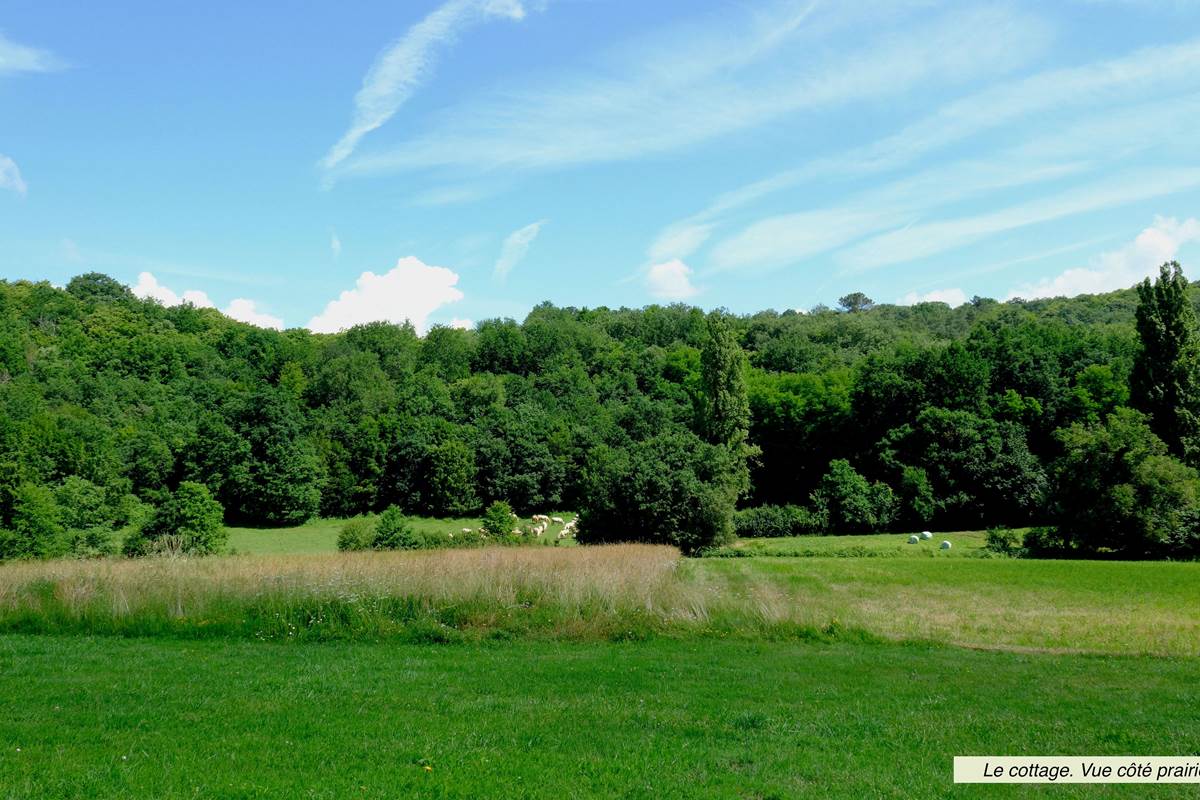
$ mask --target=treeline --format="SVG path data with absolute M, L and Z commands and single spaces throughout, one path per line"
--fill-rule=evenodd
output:
M 333 335 L 259 329 L 192 306 L 164 308 L 102 274 L 79 275 L 63 291 L 46 283 L 0 282 L 0 557 L 103 552 L 114 528 L 156 531 L 169 511 L 204 487 L 230 524 L 294 525 L 316 516 L 344 517 L 391 508 L 434 516 L 473 514 L 497 500 L 525 513 L 560 508 L 579 509 L 581 540 L 650 539 L 697 550 L 730 535 L 733 506 L 769 508 L 741 516 L 751 528 L 823 531 L 1044 525 L 1030 545 L 1047 554 L 1192 557 L 1200 540 L 1200 369 L 1192 288 L 1173 264 L 1151 285 L 1105 295 L 1031 302 L 976 299 L 965 305 L 875 306 L 863 295 L 847 295 L 838 309 L 733 316 L 680 305 L 634 309 L 536 307 L 523 322 L 489 319 L 470 331 L 436 326 L 421 338 L 408 326 L 374 323 Z

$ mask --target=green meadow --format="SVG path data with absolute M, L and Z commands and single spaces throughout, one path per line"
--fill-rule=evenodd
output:
M 296 529 L 230 531 L 235 555 L 211 558 L 29 562 L 0 564 L 0 798 L 91 797 L 364 797 L 682 797 L 743 798 L 1144 797 L 1140 786 L 956 787 L 951 784 L 952 756 L 1000 754 L 1200 754 L 1194 702 L 1200 660 L 1200 563 L 1046 561 L 983 557 L 979 533 L 943 534 L 914 547 L 901 534 L 739 542 L 738 549 L 795 548 L 805 555 L 687 559 L 662 546 L 513 547 L 411 552 L 336 553 L 338 522 L 324 520 Z M 1194 787 L 1157 786 L 1154 797 L 1194 797 Z M 474 520 L 445 520 L 448 529 L 471 527 Z

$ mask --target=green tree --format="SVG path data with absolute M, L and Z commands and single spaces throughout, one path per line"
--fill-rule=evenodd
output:
M 1200 346 L 1195 313 L 1188 291 L 1188 283 L 1178 262 L 1170 262 L 1160 266 L 1160 274 L 1152 285 L 1147 277 L 1137 288 L 1136 325 L 1140 346 L 1134 361 L 1131 383 L 1131 395 L 1134 406 L 1149 415 L 1152 429 L 1167 445 L 1171 453 L 1194 465 L 1200 460 Z
M 750 421 L 750 408 L 745 379 L 746 357 L 722 312 L 712 312 L 708 318 L 708 337 L 701 352 L 702 402 L 703 409 L 702 426 L 706 439 L 711 443 L 738 449 L 744 445 L 748 436 Z
M 1109 552 L 1132 558 L 1161 557 L 1165 555 L 1192 555 L 1185 552 L 1194 546 L 1197 505 L 1200 500 L 1200 479 L 1196 471 L 1171 456 L 1165 443 L 1154 434 L 1143 415 L 1131 409 L 1117 409 L 1100 425 L 1076 424 L 1058 432 L 1064 453 L 1055 465 L 1054 503 L 1059 546 L 1068 552 L 1085 555 Z
M 0 531 L 0 559 L 17 558 L 46 558 L 62 554 L 64 529 L 60 522 L 59 510 L 52 491 L 46 487 L 28 483 L 17 486 L 14 498 L 10 531 Z
M 622 448 L 599 447 L 592 451 L 587 468 L 587 485 L 580 502 L 578 542 L 587 543 L 635 541 L 675 545 L 688 554 L 730 541 L 733 536 L 733 510 L 740 486 L 731 477 L 736 474 L 735 455 L 726 447 L 709 444 L 687 431 L 667 432 Z
M 399 507 L 393 505 L 389 507 L 380 514 L 375 526 L 375 533 L 371 548 L 378 550 L 408 550 L 419 549 L 423 546 L 422 537 L 413 529 L 411 524 Z
M 511 506 L 507 502 L 501 501 L 494 501 L 489 505 L 484 514 L 481 527 L 483 533 L 491 539 L 503 542 L 513 538 L 513 531 L 517 521 L 514 517 Z
M 167 497 L 140 531 L 126 540 L 125 551 L 128 555 L 169 554 L 204 555 L 220 552 L 226 545 L 228 533 L 223 524 L 223 509 L 203 484 L 185 481 Z
M 874 307 L 874 301 L 863 292 L 853 292 L 838 298 L 838 305 L 845 311 L 849 313 L 857 313 L 869 310 Z
M 859 532 L 879 530 L 887 527 L 894 518 L 896 502 L 892 490 L 881 482 L 872 483 L 856 471 L 850 463 L 842 458 L 831 462 L 828 470 L 811 498 L 814 508 L 828 519 L 829 528 L 838 532 Z
M 475 465 L 474 452 L 464 443 L 454 438 L 430 448 L 427 454 L 429 473 L 428 481 L 429 489 L 426 501 L 431 511 L 437 516 L 459 516 L 478 509 L 478 502 L 475 492 Z

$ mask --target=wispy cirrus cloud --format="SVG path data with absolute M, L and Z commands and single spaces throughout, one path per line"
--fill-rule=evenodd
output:
M 1133 170 L 1071 188 L 1062 192 L 986 213 L 913 225 L 874 237 L 852 247 L 837 256 L 837 261 L 853 272 L 867 270 L 927 257 L 968 245 L 987 237 L 1028 226 L 1094 211 L 1117 207 L 1200 187 L 1200 168 Z
M 1039 134 L 1006 153 L 1010 161 L 1091 158 L 1109 161 L 1137 150 L 1187 143 L 1195 134 L 1200 103 L 1192 76 L 1200 71 L 1200 38 L 1169 45 L 1138 50 L 1120 57 L 1073 67 L 1053 69 L 991 86 L 941 106 L 937 111 L 875 142 L 780 171 L 717 196 L 704 209 L 663 229 L 649 247 L 660 258 L 690 256 L 705 240 L 683 236 L 681 232 L 702 230 L 709 235 L 735 212 L 781 192 L 811 184 L 903 168 L 922 157 L 984 133 L 1035 117 L 1065 112 L 1083 115 L 1076 122 L 1047 129 L 1044 119 L 1039 122 Z
M 511 271 L 527 254 L 532 244 L 547 221 L 543 219 L 525 226 L 511 233 L 505 240 L 502 246 L 500 255 L 495 264 L 493 275 L 498 280 L 504 281 Z
M 0 154 L 0 189 L 10 190 L 20 195 L 26 194 L 27 186 L 16 163 L 10 157 Z
M 0 76 L 22 72 L 47 72 L 63 68 L 65 64 L 57 56 L 46 50 L 17 43 L 8 38 L 0 31 Z
M 893 96 L 912 87 L 961 83 L 983 74 L 1000 74 L 1023 63 L 1044 48 L 1050 36 L 1042 20 L 1001 6 L 961 9 L 919 20 L 907 35 L 863 35 L 860 46 L 849 52 L 805 44 L 806 24 L 815 13 L 814 3 L 779 2 L 758 13 L 740 18 L 723 14 L 659 34 L 613 52 L 592 67 L 541 80 L 531 86 L 494 93 L 455 105 L 429 124 L 427 131 L 385 152 L 359 155 L 344 165 L 346 175 L 439 168 L 486 169 L 528 169 L 611 161 L 672 151 L 769 122 L 792 113 L 846 106 L 859 101 Z
M 353 117 L 350 127 L 321 160 L 320 165 L 327 170 L 333 169 L 352 154 L 363 137 L 385 124 L 428 78 L 435 66 L 439 51 L 452 44 L 461 33 L 473 25 L 494 18 L 523 19 L 527 11 L 520 0 L 449 0 L 413 26 L 379 55 L 364 78 L 362 87 L 355 96 Z

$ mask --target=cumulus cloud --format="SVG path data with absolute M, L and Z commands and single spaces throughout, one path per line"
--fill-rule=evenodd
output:
M 472 320 L 464 318 L 452 318 L 449 324 L 449 327 L 466 330 L 470 330 L 474 328 L 474 323 Z
M 524 258 L 540 231 L 546 220 L 541 220 L 523 227 L 510 234 L 503 243 L 500 255 L 494 267 L 494 277 L 500 280 L 506 279 L 511 269 Z
M 647 270 L 645 282 L 650 294 L 659 299 L 676 301 L 691 298 L 700 291 L 691 281 L 693 270 L 678 258 L 669 261 L 653 265 Z
M 956 307 L 964 304 L 968 301 L 965 292 L 959 288 L 949 288 L 936 290 L 921 294 L 914 292 L 909 292 L 897 302 L 901 305 L 914 305 L 927 302 L 942 302 L 952 307 Z
M 1200 241 L 1200 219 L 1189 218 L 1181 222 L 1175 218 L 1156 217 L 1152 225 L 1143 230 L 1130 244 L 1116 250 L 1103 253 L 1089 266 L 1069 269 L 1051 278 L 1019 287 L 1009 294 L 1009 298 L 1020 297 L 1027 299 L 1107 292 L 1128 287 L 1155 272 L 1162 263 L 1175 259 L 1180 248 L 1189 242 Z
M 255 301 L 244 298 L 234 298 L 224 310 L 223 313 L 233 319 L 260 327 L 266 328 L 283 329 L 283 319 L 265 313 L 258 309 Z
M 187 303 L 199 308 L 217 308 L 205 292 L 198 290 L 185 290 L 181 295 L 163 284 L 149 271 L 139 273 L 137 282 L 131 289 L 134 295 L 143 299 L 152 299 L 166 306 L 175 306 Z M 284 324 L 282 319 L 259 310 L 255 301 L 244 298 L 235 298 L 221 311 L 228 317 L 260 327 L 282 329 Z
M 361 274 L 352 289 L 345 290 L 307 324 L 313 332 L 332 333 L 360 324 L 376 321 L 383 321 L 400 324 L 407 320 L 420 332 L 426 330 L 429 315 L 443 305 L 461 300 L 465 296 L 456 286 L 459 279 L 458 274 L 444 267 L 427 265 L 416 257 L 409 256 L 400 259 L 392 270 L 380 275 L 368 271 Z
M 321 161 L 321 166 L 330 170 L 351 155 L 361 139 L 387 122 L 430 75 L 436 63 L 436 56 L 438 48 L 452 43 L 461 32 L 473 24 L 492 18 L 524 19 L 525 9 L 520 0 L 449 0 L 412 27 L 380 54 L 364 78 L 362 87 L 355 97 L 353 120 L 348 130 Z
M 27 186 L 23 179 L 19 169 L 14 161 L 7 156 L 0 154 L 0 189 L 5 189 L 13 191 L 23 196 L 27 190 Z

